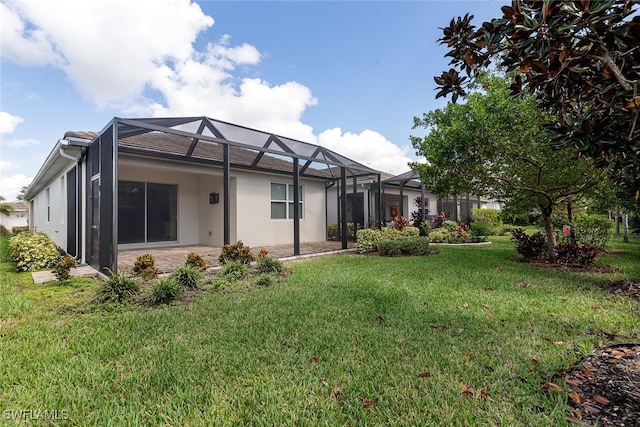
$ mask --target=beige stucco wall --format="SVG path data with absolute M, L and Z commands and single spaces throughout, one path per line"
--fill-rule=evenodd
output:
M 262 246 L 278 244 L 293 244 L 293 219 L 271 219 L 271 183 L 293 184 L 292 178 L 287 176 L 260 174 L 240 171 L 236 174 L 237 180 L 237 240 L 241 240 L 249 246 Z M 300 179 L 300 183 L 303 187 L 303 216 L 300 222 L 300 242 L 307 242 L 322 241 L 326 240 L 326 225 L 325 214 L 326 210 L 324 181 Z
M 67 229 L 66 218 L 67 214 L 66 209 L 67 205 L 66 192 L 66 173 L 76 165 L 70 161 L 68 167 L 48 184 L 50 185 L 45 188 L 33 198 L 32 224 L 30 226 L 32 230 L 46 233 L 57 245 L 63 249 L 67 247 Z M 47 207 L 48 205 L 51 213 L 47 216 Z M 49 201 L 47 204 L 47 189 L 49 192 Z
M 127 180 L 171 184 L 178 184 L 178 242 L 153 244 L 157 246 L 168 245 L 195 245 L 222 246 L 224 242 L 224 201 L 222 169 L 175 162 L 161 161 L 130 156 L 121 155 L 119 159 L 119 180 Z M 230 242 L 241 241 L 251 247 L 293 243 L 293 220 L 271 220 L 270 215 L 270 186 L 272 182 L 292 184 L 291 177 L 245 171 L 232 170 L 230 184 Z M 304 191 L 303 218 L 300 222 L 300 238 L 301 242 L 326 240 L 325 203 L 325 186 L 323 181 L 300 179 Z M 219 204 L 209 204 L 209 193 L 219 193 Z M 137 244 L 135 245 L 120 245 L 121 248 L 142 247 L 150 245 Z

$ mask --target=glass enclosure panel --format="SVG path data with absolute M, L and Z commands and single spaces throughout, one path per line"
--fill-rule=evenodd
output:
M 272 183 L 271 186 L 271 200 L 286 200 L 287 193 L 286 192 L 287 186 L 284 184 Z
M 288 187 L 288 199 L 289 201 L 293 201 L 294 199 L 293 187 L 294 186 L 290 185 Z M 303 199 L 303 195 L 302 186 L 299 186 L 299 200 L 302 201 Z
M 118 181 L 118 243 L 140 243 L 145 241 L 145 186 L 144 182 Z
M 147 186 L 147 242 L 177 241 L 177 185 L 148 183 Z
M 288 218 L 290 219 L 293 219 L 294 215 L 293 206 L 294 208 L 294 203 L 290 203 L 292 202 L 288 203 L 289 207 L 288 212 L 289 210 L 289 214 Z M 299 218 L 302 219 L 303 217 L 303 204 L 301 203 L 299 203 Z
M 286 203 L 282 202 L 272 202 L 271 205 L 271 218 L 274 219 L 286 219 Z

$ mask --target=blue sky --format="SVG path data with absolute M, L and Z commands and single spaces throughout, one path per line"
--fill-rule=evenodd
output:
M 325 146 L 376 169 L 395 174 L 408 170 L 407 162 L 416 159 L 408 137 L 421 131 L 411 129 L 412 117 L 443 106 L 444 100 L 435 100 L 433 76 L 448 68 L 444 48 L 435 42 L 452 17 L 472 13 L 478 22 L 499 16 L 504 1 L 297 1 L 273 2 L 162 0 L 58 0 L 54 2 L 5 0 L 0 3 L 1 44 L 0 129 L 0 195 L 11 201 L 23 185 L 28 185 L 57 141 L 68 130 L 101 130 L 113 116 L 134 117 L 205 115 Z

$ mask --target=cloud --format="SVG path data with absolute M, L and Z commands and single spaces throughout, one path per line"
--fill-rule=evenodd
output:
M 0 193 L 6 200 L 10 201 L 15 200 L 20 192 L 21 188 L 30 184 L 34 177 L 28 177 L 22 174 L 15 174 L 10 176 L 5 176 L 3 175 L 0 181 Z
M 309 88 L 292 80 L 275 83 L 247 76 L 250 68 L 259 66 L 263 56 L 256 47 L 246 43 L 234 44 L 229 34 L 209 42 L 200 50 L 196 49 L 195 41 L 214 25 L 214 19 L 204 14 L 199 5 L 189 0 L 90 0 L 64 0 L 37 2 L 30 0 L 8 0 L 2 4 L 2 38 L 0 47 L 3 57 L 24 65 L 49 65 L 63 70 L 84 97 L 98 107 L 114 107 L 127 114 L 146 116 L 204 115 L 313 143 L 318 143 L 379 170 L 394 173 L 407 171 L 407 153 L 375 131 L 367 130 L 355 133 L 332 129 L 316 134 L 311 126 L 302 121 L 304 111 L 319 104 Z
M 2 142 L 2 146 L 14 149 L 27 147 L 39 144 L 39 141 L 33 139 L 28 138 L 26 139 L 3 140 Z
M 394 174 L 398 174 L 403 173 L 409 170 L 408 162 L 413 161 L 407 155 L 406 150 L 402 149 L 388 140 L 382 135 L 375 131 L 367 129 L 358 134 L 347 132 L 343 133 L 340 128 L 333 128 L 325 131 L 319 134 L 317 143 L 320 145 L 337 152 L 377 170 Z
M 17 126 L 25 120 L 21 117 L 12 115 L 4 111 L 0 111 L 0 134 L 9 134 L 13 132 Z

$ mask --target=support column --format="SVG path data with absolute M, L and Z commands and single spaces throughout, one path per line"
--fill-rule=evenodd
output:
M 341 219 L 342 249 L 348 249 L 347 240 L 347 221 L 346 214 L 347 204 L 346 197 L 347 199 L 346 184 L 346 168 L 341 166 L 341 177 L 340 179 L 341 197 L 340 203 Z
M 294 204 L 293 209 L 294 239 L 294 256 L 300 255 L 300 203 L 299 180 L 299 160 L 296 156 L 293 159 L 293 202 Z
M 223 144 L 223 202 L 224 240 L 224 244 L 230 244 L 230 222 L 231 218 L 230 211 L 230 171 L 229 148 L 229 144 Z
M 382 198 L 383 196 L 383 189 L 381 177 L 381 174 L 377 174 L 377 178 L 378 194 L 376 205 L 377 217 L 377 227 L 375 228 L 381 229 L 382 227 L 384 215 Z

